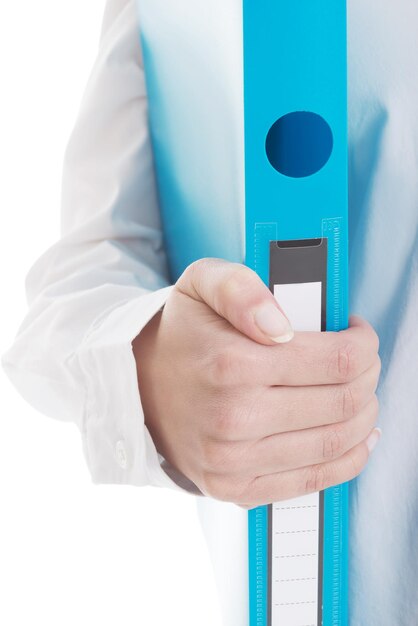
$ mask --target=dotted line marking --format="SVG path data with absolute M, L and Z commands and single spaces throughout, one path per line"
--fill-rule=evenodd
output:
M 308 529 L 306 530 L 287 531 L 277 531 L 274 533 L 280 535 L 285 534 L 294 534 L 303 533 L 318 532 L 318 530 L 316 529 Z
M 315 599 L 314 601 L 306 601 L 296 602 L 280 603 L 276 603 L 275 606 L 288 606 L 299 605 L 314 604 L 316 603 Z
M 318 508 L 318 506 L 316 505 L 302 505 L 300 506 L 295 506 L 279 507 L 275 507 L 275 510 L 286 510 L 303 509 L 314 508 Z
M 280 582 L 280 583 L 284 582 L 288 582 L 305 581 L 317 580 L 317 578 L 315 577 L 310 577 L 306 578 L 301 578 L 283 579 L 279 579 L 274 582 Z
M 302 557 L 306 557 L 317 556 L 317 554 L 315 553 L 307 553 L 305 554 L 301 554 L 283 555 L 276 555 L 275 558 L 287 558 Z

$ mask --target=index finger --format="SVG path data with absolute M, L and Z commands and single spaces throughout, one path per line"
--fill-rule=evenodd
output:
M 333 331 L 318 332 L 310 331 L 296 331 L 292 342 L 274 346 L 264 346 L 254 343 L 247 352 L 246 364 L 240 363 L 240 370 L 248 376 L 248 384 L 298 386 L 346 383 L 354 380 L 373 365 L 376 360 L 379 347 L 379 338 L 373 328 L 364 318 L 352 315 L 350 319 L 350 325 L 348 329 L 337 332 Z

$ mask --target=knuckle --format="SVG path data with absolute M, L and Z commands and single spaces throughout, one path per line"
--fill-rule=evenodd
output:
M 226 278 L 219 285 L 217 297 L 221 299 L 224 302 L 236 298 L 241 292 L 246 292 L 253 280 L 253 271 L 244 265 L 238 263 L 234 263 Z
M 206 267 L 207 269 L 207 259 L 203 258 L 194 261 L 187 266 L 182 273 L 177 282 L 177 285 L 180 287 L 188 283 L 192 284 L 196 284 L 199 280 L 199 276 Z
M 194 261 L 188 265 L 185 269 L 184 274 L 188 274 L 195 275 L 197 271 L 198 272 L 204 267 L 206 266 L 207 262 L 205 258 L 201 258 Z
M 358 411 L 358 402 L 355 391 L 353 387 L 349 382 L 345 384 L 341 385 L 339 391 L 340 397 L 338 402 L 339 406 L 339 411 L 336 412 L 340 415 L 344 421 L 350 419 L 356 415 Z
M 327 469 L 324 465 L 314 465 L 309 467 L 306 471 L 305 478 L 305 493 L 317 492 L 324 489 L 327 483 L 329 473 Z
M 358 356 L 356 347 L 351 343 L 346 343 L 338 349 L 338 360 L 337 364 L 338 368 L 338 373 L 344 381 L 349 381 L 357 375 L 358 369 Z
M 175 285 L 177 289 L 188 294 L 188 295 L 193 294 L 195 295 L 201 293 L 202 284 L 207 280 L 207 276 L 214 268 L 218 263 L 225 263 L 223 260 L 215 257 L 202 257 L 190 263 L 184 270 L 177 280 Z
M 343 426 L 339 427 L 335 425 L 331 429 L 327 429 L 323 438 L 322 445 L 322 458 L 325 460 L 331 460 L 341 456 L 345 449 L 347 441 L 346 428 Z
M 229 347 L 227 349 L 219 350 L 212 354 L 205 368 L 207 377 L 214 387 L 223 387 L 232 385 L 237 383 L 239 379 L 240 363 L 240 359 L 233 348 Z
M 186 268 L 185 272 L 189 272 L 193 277 L 195 277 L 201 274 L 205 274 L 208 270 L 215 266 L 219 259 L 210 257 L 204 257 L 197 259 L 191 263 Z
M 328 369 L 328 373 L 339 382 L 348 382 L 355 378 L 359 372 L 359 356 L 357 347 L 351 342 L 345 341 L 343 344 L 338 346 L 332 353 L 329 359 Z
M 239 412 L 234 406 L 232 402 L 226 400 L 222 405 L 218 407 L 212 419 L 212 430 L 213 438 L 217 441 L 227 441 L 236 440 L 239 436 L 240 425 Z

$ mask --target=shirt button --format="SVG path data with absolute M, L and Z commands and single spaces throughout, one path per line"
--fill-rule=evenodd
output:
M 128 461 L 126 449 L 124 442 L 125 441 L 119 440 L 116 444 L 115 448 L 116 456 L 116 457 L 118 464 L 122 469 L 126 469 L 128 464 Z

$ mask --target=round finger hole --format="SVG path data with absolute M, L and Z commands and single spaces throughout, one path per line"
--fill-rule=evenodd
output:
M 329 160 L 333 149 L 333 137 L 331 128 L 324 118 L 316 113 L 304 111 L 295 111 L 287 114 L 279 118 L 271 127 L 267 135 L 265 147 L 267 156 L 270 163 L 279 173 L 292 178 L 300 178 L 310 176 L 321 170 Z

